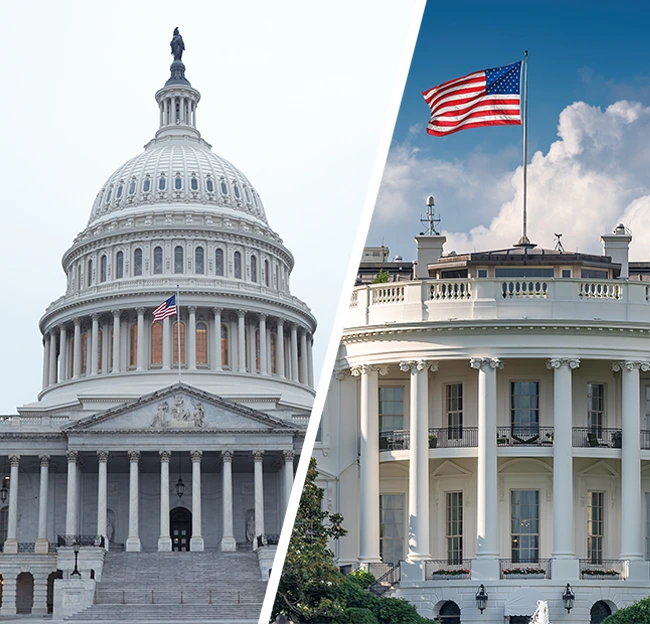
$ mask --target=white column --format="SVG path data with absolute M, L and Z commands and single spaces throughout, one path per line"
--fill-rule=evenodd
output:
M 48 377 L 49 385 L 53 385 L 57 383 L 57 339 L 56 334 L 54 329 L 50 331 L 49 367 L 49 373 Z
M 66 526 L 65 531 L 66 535 L 73 536 L 78 534 L 78 510 L 77 467 L 78 451 L 69 451 L 66 453 L 67 461 L 67 484 L 66 507 Z
M 80 377 L 81 373 L 81 319 L 77 318 L 74 321 L 74 329 L 73 362 L 73 378 L 76 379 Z
M 314 388 L 313 365 L 313 357 L 312 346 L 313 338 L 311 334 L 307 338 L 307 355 L 308 377 L 308 385 L 312 388 Z
M 298 382 L 299 380 L 298 355 L 298 347 L 297 326 L 295 323 L 291 325 L 290 338 L 290 345 L 291 367 L 291 380 Z
M 264 500 L 263 463 L 264 451 L 260 450 L 253 451 L 254 465 L 254 481 L 255 537 L 253 548 L 257 549 L 257 537 L 265 534 L 264 519 Z
M 249 364 L 248 368 L 249 372 L 254 374 L 257 373 L 256 351 L 255 328 L 253 324 L 246 325 L 248 352 L 248 358 Z
M 49 543 L 47 535 L 47 520 L 48 498 L 49 465 L 50 455 L 39 455 L 40 463 L 39 505 L 38 518 L 38 530 L 37 539 L 35 545 L 35 553 L 43 554 L 47 554 L 49 549 Z
M 215 353 L 213 370 L 217 371 L 221 371 L 223 366 L 222 358 L 221 339 L 221 313 L 223 309 L 216 307 L 213 308 L 214 320 L 214 345 Z
M 201 467 L 202 451 L 195 450 L 190 452 L 192 465 L 192 534 L 190 542 L 190 550 L 195 552 L 204 550 L 204 542 L 202 534 L 201 477 Z
M 97 518 L 97 535 L 103 536 L 106 550 L 109 550 L 109 543 L 107 527 L 107 465 L 109 454 L 107 451 L 97 451 L 98 463 L 98 495 Z
M 245 334 L 245 311 L 239 309 L 238 314 L 238 336 L 237 340 L 238 348 L 238 368 L 239 372 L 246 372 Z
M 120 319 L 121 311 L 117 309 L 112 311 L 113 317 L 113 350 L 112 373 L 119 373 L 121 366 L 121 337 L 120 333 L 121 327 Z M 108 334 L 105 338 L 106 343 L 108 344 L 109 335 Z
M 573 424 L 572 395 L 572 371 L 580 366 L 580 360 L 573 358 L 552 358 L 547 363 L 547 368 L 554 370 L 554 424 L 553 447 L 553 544 L 551 570 L 553 579 L 566 580 L 577 580 L 579 575 L 578 562 L 575 554 L 574 535 L 573 464 L 572 430 Z
M 112 364 L 110 360 L 111 342 L 111 324 L 108 320 L 101 325 L 100 329 L 102 333 L 101 350 L 100 358 L 101 364 L 99 368 L 99 373 L 106 374 L 110 372 Z
M 380 562 L 380 537 L 379 480 L 379 431 L 378 398 L 379 391 L 378 374 L 386 375 L 388 371 L 388 366 L 361 365 L 351 368 L 352 376 L 361 376 L 360 389 L 360 520 L 359 563 Z
M 160 535 L 158 541 L 158 552 L 171 552 L 172 548 L 172 544 L 170 534 L 170 506 L 169 467 L 171 456 L 171 452 L 163 450 L 159 452 L 160 456 L 161 485 L 160 490 Z
M 267 366 L 268 362 L 267 349 L 267 343 L 266 314 L 259 314 L 259 330 L 260 352 L 260 375 L 268 375 L 268 370 Z
M 7 537 L 4 546 L 4 553 L 18 553 L 17 530 L 18 506 L 19 467 L 20 455 L 13 455 L 9 457 L 10 465 L 10 478 L 7 533 Z
M 69 375 L 68 353 L 67 336 L 67 329 L 65 325 L 62 325 L 60 329 L 59 340 L 59 371 L 58 378 L 60 382 L 68 380 Z
M 49 384 L 49 361 L 50 339 L 50 334 L 46 333 L 43 337 L 43 363 L 42 386 L 43 389 L 47 388 Z
M 285 513 L 288 506 L 293 484 L 294 474 L 294 461 L 295 453 L 291 450 L 286 450 L 282 452 L 284 463 L 284 487 L 285 503 L 284 507 Z
M 277 375 L 281 378 L 285 378 L 284 344 L 284 338 L 283 319 L 277 319 L 276 330 L 276 357 Z
M 188 306 L 189 316 L 189 325 L 188 329 L 189 333 L 187 337 L 189 350 L 188 357 L 188 370 L 196 370 L 196 314 L 197 306 Z
M 478 450 L 477 473 L 477 532 L 476 559 L 472 568 L 472 577 L 480 580 L 499 579 L 499 565 L 498 561 L 499 551 L 498 537 L 499 531 L 497 507 L 498 498 L 497 477 L 497 456 L 496 435 L 497 417 L 496 370 L 503 367 L 503 363 L 497 358 L 471 358 L 470 367 L 478 370 Z
M 128 535 L 126 543 L 126 551 L 135 552 L 140 552 L 141 546 L 139 535 L 139 469 L 140 451 L 131 451 L 129 454 L 130 476 L 129 491 L 129 526 Z
M 91 346 L 90 357 L 90 375 L 98 375 L 99 345 L 99 318 L 98 314 L 91 314 L 92 322 Z
M 438 364 L 421 360 L 400 362 L 400 370 L 410 372 L 410 449 L 409 472 L 409 550 L 407 558 L 412 562 L 430 559 L 429 520 L 429 445 L 428 440 L 429 426 L 428 369 L 437 370 Z
M 302 328 L 300 335 L 300 347 L 299 370 L 299 379 L 300 383 L 307 385 L 308 383 L 307 349 L 307 338 L 306 331 Z
M 137 315 L 137 365 L 136 370 L 141 371 L 145 370 L 145 351 L 144 347 L 145 329 L 145 323 L 144 314 L 145 310 L 142 306 L 136 309 Z
M 170 370 L 172 361 L 172 349 L 173 343 L 171 333 L 172 328 L 170 322 L 170 317 L 168 317 L 163 319 L 163 329 L 162 336 L 163 342 L 162 346 L 163 352 L 163 363 L 162 370 Z
M 232 467 L 233 453 L 230 451 L 222 451 L 221 455 L 222 463 L 222 489 L 223 493 L 222 500 L 222 510 L 223 532 L 221 543 L 221 551 L 228 552 L 236 552 L 236 542 L 233 529 L 233 499 L 232 476 Z

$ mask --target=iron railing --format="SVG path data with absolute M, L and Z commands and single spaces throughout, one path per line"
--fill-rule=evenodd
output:
M 397 430 L 393 431 L 386 431 L 380 432 L 379 443 L 379 450 L 408 450 L 410 447 L 410 432 L 407 430 Z
M 368 590 L 380 598 L 382 596 L 392 589 L 395 585 L 399 583 L 401 579 L 401 562 L 393 565 L 383 574 L 377 578 L 373 584 L 368 587 Z
M 612 448 L 621 448 L 622 444 L 622 433 L 621 429 L 597 427 L 585 427 L 581 428 L 573 428 L 573 447 L 597 447 Z
M 533 562 L 515 562 L 511 559 L 500 559 L 500 575 L 501 579 L 520 580 L 524 579 L 528 576 L 534 578 L 538 575 L 543 575 L 543 578 L 550 578 L 550 559 L 539 559 Z
M 531 426 L 524 427 L 511 425 L 507 427 L 497 427 L 497 446 L 549 446 L 553 444 L 553 439 L 554 431 L 553 427 Z
M 18 553 L 34 553 L 35 551 L 35 543 L 33 542 L 26 543 L 24 542 L 19 542 L 18 545 Z
M 425 561 L 425 580 L 449 579 L 458 578 L 456 579 L 468 578 L 470 574 L 470 559 L 463 559 L 455 563 L 449 563 L 449 560 L 446 559 L 442 560 L 429 560 Z
M 650 448 L 650 430 L 641 430 L 640 433 L 640 448 L 642 449 L 649 450 Z
M 456 426 L 452 427 L 436 428 L 429 429 L 429 448 L 451 448 L 474 447 L 478 447 L 478 427 L 473 427 Z
M 609 560 L 603 559 L 596 561 L 585 559 L 579 559 L 581 577 L 584 579 L 599 578 L 623 579 L 625 560 Z
M 59 535 L 57 538 L 57 547 L 71 547 L 77 545 L 83 547 L 104 547 L 105 543 L 104 536 L 100 535 Z

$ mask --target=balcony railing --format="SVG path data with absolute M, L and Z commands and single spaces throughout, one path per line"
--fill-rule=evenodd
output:
M 515 580 L 522 580 L 528 578 L 550 578 L 550 559 L 540 559 L 534 562 L 514 562 L 510 559 L 500 559 L 500 576 L 502 579 Z
M 379 450 L 408 450 L 410 447 L 410 432 L 407 430 L 395 430 L 393 431 L 386 431 L 380 432 L 379 445 Z
M 581 579 L 602 579 L 604 578 L 619 579 L 624 579 L 624 567 L 625 561 L 619 560 L 601 560 L 597 562 L 593 562 L 587 559 L 579 559 Z
M 430 428 L 428 442 L 429 448 L 465 448 L 478 446 L 478 428 L 474 427 L 460 427 Z M 408 450 L 410 447 L 410 432 L 407 430 L 397 430 L 393 431 L 385 431 L 380 433 L 380 450 Z
M 442 560 L 429 560 L 425 561 L 425 580 L 443 580 L 469 578 L 471 561 L 470 559 L 463 559 L 456 563 L 449 563 L 447 559 Z
M 72 547 L 76 545 L 83 547 L 104 547 L 105 543 L 104 536 L 100 535 L 58 535 L 57 540 L 57 547 Z
M 586 447 L 621 448 L 622 436 L 622 429 L 591 427 L 586 428 L 573 428 L 573 447 Z
M 641 449 L 650 450 L 650 430 L 641 430 L 640 435 L 640 447 Z
M 529 426 L 531 427 L 508 426 L 510 427 L 497 427 L 497 446 L 552 446 L 554 431 L 553 427 Z

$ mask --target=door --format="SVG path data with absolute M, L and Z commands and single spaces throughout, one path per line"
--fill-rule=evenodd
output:
M 188 509 L 181 507 L 176 507 L 170 511 L 170 529 L 172 544 L 172 551 L 190 551 L 191 526 L 191 513 Z

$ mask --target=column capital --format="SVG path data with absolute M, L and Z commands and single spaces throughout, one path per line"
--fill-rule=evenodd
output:
M 129 462 L 132 463 L 138 463 L 141 458 L 141 454 L 140 451 L 130 451 L 128 452 L 129 458 Z
M 160 461 L 163 463 L 169 463 L 171 458 L 171 451 L 166 450 L 163 450 L 159 451 Z
M 102 451 L 97 451 L 97 453 L 98 461 L 106 463 L 108 460 L 109 456 L 109 452 L 104 450 L 100 450 Z
M 122 314 L 122 310 L 120 309 L 112 309 L 111 312 L 114 318 L 119 318 L 121 315 Z
M 283 450 L 282 453 L 285 463 L 293 463 L 295 456 L 295 452 L 292 450 Z
M 213 307 L 212 309 L 215 316 L 217 315 L 221 315 L 222 311 L 223 313 L 223 308 L 221 307 Z
M 579 368 L 581 363 L 580 359 L 576 358 L 552 358 L 546 361 L 546 365 L 547 369 L 558 369 L 563 366 L 567 366 L 572 370 Z
M 266 321 L 267 317 L 268 319 L 268 314 L 264 313 L 259 313 L 258 316 L 259 320 L 262 321 Z
M 192 450 L 194 451 L 190 451 L 190 455 L 192 463 L 200 463 L 202 458 L 203 451 L 199 450 Z
M 233 457 L 234 455 L 233 451 L 226 450 L 221 452 L 221 457 L 222 463 L 230 463 L 233 461 Z
M 372 372 L 378 372 L 380 375 L 385 376 L 388 374 L 389 368 L 389 364 L 361 364 L 363 365 L 352 366 L 350 369 L 350 374 L 355 377 L 362 375 L 366 375 Z
M 280 327 L 283 328 L 284 326 L 284 320 L 281 318 L 279 316 L 276 320 L 276 327 Z
M 237 313 L 238 317 L 241 319 L 245 318 L 246 312 L 245 310 L 238 310 Z
M 483 367 L 487 367 L 491 369 L 503 369 L 504 365 L 502 360 L 498 358 L 492 357 L 474 357 L 470 359 L 470 367 L 478 370 Z
M 144 315 L 145 311 L 145 308 L 143 307 L 137 307 L 136 309 L 136 313 L 139 315 Z
M 94 322 L 99 320 L 99 313 L 95 312 L 90 315 L 91 316 L 91 320 Z
M 262 462 L 263 460 L 264 455 L 264 451 L 262 450 L 253 450 L 252 453 L 254 460 L 254 462 Z
M 9 460 L 11 467 L 15 467 L 19 466 L 20 459 L 20 455 L 16 454 L 9 456 Z
M 404 372 L 409 372 L 407 371 L 415 372 L 419 372 L 429 370 L 436 373 L 439 369 L 439 361 L 417 360 L 411 360 L 409 361 L 400 361 L 399 366 L 400 370 Z
M 188 306 L 187 308 L 190 314 L 195 314 L 197 310 L 197 306 Z
M 73 319 L 73 324 L 75 328 L 81 326 L 81 318 L 79 317 L 77 317 Z
M 50 455 L 44 454 L 43 455 L 39 455 L 40 465 L 45 467 L 49 467 Z
M 628 360 L 624 361 L 616 361 L 612 363 L 612 371 L 617 372 L 621 371 L 624 369 L 628 371 L 638 370 L 646 372 L 650 369 L 650 362 L 644 361 L 639 361 Z
M 334 370 L 332 374 L 333 374 L 334 379 L 337 381 L 342 381 L 346 376 L 351 375 L 351 373 L 350 369 L 340 369 L 338 370 Z
M 77 463 L 78 459 L 79 459 L 79 455 L 78 451 L 67 451 L 66 454 L 67 462 L 70 463 Z

